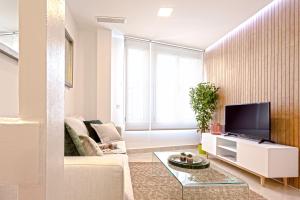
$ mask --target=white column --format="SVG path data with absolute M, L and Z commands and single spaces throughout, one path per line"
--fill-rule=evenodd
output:
M 125 126 L 125 108 L 124 81 L 124 71 L 125 73 L 124 64 L 124 35 L 119 34 L 114 32 L 112 32 L 112 38 L 111 61 L 111 119 L 116 125 L 122 127 L 124 130 Z
M 20 32 L 19 89 L 20 117 L 25 120 L 32 120 L 40 122 L 40 132 L 39 157 L 40 163 L 38 172 L 40 179 L 38 183 L 34 185 L 19 185 L 19 200 L 58 200 L 63 199 L 63 149 L 64 135 L 63 131 L 64 107 L 64 36 L 65 0 L 20 0 L 19 5 Z

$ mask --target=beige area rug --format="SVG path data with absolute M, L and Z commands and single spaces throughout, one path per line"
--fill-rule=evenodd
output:
M 169 174 L 167 169 L 160 163 L 134 162 L 130 162 L 130 168 L 133 187 L 134 195 L 135 200 L 182 200 L 182 193 L 181 186 L 175 178 Z M 245 194 L 243 195 L 239 194 L 232 198 L 232 191 L 228 191 L 228 188 L 234 188 L 229 186 L 230 187 L 223 187 L 222 195 L 220 197 L 219 188 L 217 193 L 213 188 L 209 187 L 209 192 L 205 195 L 200 191 L 193 191 L 189 194 L 190 193 L 183 195 L 186 197 L 183 199 L 194 200 L 235 200 L 240 199 L 247 200 L 245 199 L 256 200 L 266 200 L 266 199 L 253 191 L 250 190 L 248 199 L 248 194 L 243 187 L 243 189 L 235 188 L 235 191 L 241 192 Z M 208 187 L 204 187 L 206 192 Z M 230 195 L 230 199 L 226 194 Z

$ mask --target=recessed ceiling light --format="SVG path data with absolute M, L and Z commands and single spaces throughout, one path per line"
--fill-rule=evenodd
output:
M 172 12 L 173 12 L 173 8 L 160 8 L 158 12 L 158 16 L 161 17 L 167 17 L 171 16 Z

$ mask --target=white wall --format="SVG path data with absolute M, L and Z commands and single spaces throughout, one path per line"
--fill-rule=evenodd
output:
M 78 33 L 78 55 L 76 59 L 78 64 L 77 73 L 77 86 L 78 88 L 76 94 L 76 113 L 82 116 L 86 119 L 97 119 L 97 34 L 96 30 L 84 30 L 80 29 Z
M 78 67 L 77 60 L 75 59 L 73 64 L 74 68 L 73 75 L 73 80 L 74 84 L 72 88 L 65 87 L 65 116 L 71 116 L 76 114 L 76 108 L 75 101 L 76 99 L 75 92 L 77 88 Z M 78 54 L 77 55 L 78 43 L 78 30 L 77 25 L 67 5 L 66 4 L 65 21 L 65 25 L 66 29 L 71 37 L 74 41 L 74 58 L 76 58 L 77 58 Z
M 12 59 L 1 53 L 0 54 L 0 90 L 1 94 L 0 103 L 0 117 L 17 117 L 19 112 L 19 103 L 18 92 L 19 88 L 18 86 L 19 82 L 18 80 L 19 74 L 19 70 L 18 63 L 16 60 Z
M 110 122 L 111 120 L 111 56 L 112 50 L 111 52 L 112 46 L 112 31 L 104 28 L 99 28 L 97 32 L 97 118 L 102 120 L 104 122 Z
M 73 88 L 69 88 L 65 87 L 65 116 L 81 116 L 87 119 L 97 119 L 97 77 L 97 34 L 96 29 L 86 29 L 79 26 L 74 19 L 70 10 L 67 6 L 66 8 L 66 28 L 74 41 L 74 53 L 73 76 Z
M 82 26 L 78 25 L 69 8 L 66 6 L 66 28 L 74 41 L 73 88 L 65 87 L 65 116 L 81 116 L 87 119 L 99 119 L 105 122 L 114 121 L 118 126 L 123 126 L 124 122 L 124 110 L 123 77 L 124 39 L 123 35 L 115 33 L 107 29 L 99 27 L 98 29 L 91 27 Z
M 199 134 L 197 134 L 195 130 L 164 130 L 160 131 L 126 131 L 123 136 L 125 141 L 126 141 L 126 147 L 129 149 L 141 149 L 145 148 L 166 147 L 174 146 L 191 145 L 196 145 L 200 143 L 200 138 Z

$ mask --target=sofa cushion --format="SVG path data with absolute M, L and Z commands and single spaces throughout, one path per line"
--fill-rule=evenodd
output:
M 77 133 L 67 124 L 66 123 L 66 127 L 71 138 L 80 156 L 85 156 L 86 154 L 86 153 L 83 146 L 81 141 L 79 137 L 79 135 L 77 135 Z
M 65 157 L 64 162 L 65 175 L 64 179 L 66 191 L 65 194 L 65 200 L 75 200 L 90 199 L 94 200 L 101 199 L 112 199 L 133 200 L 134 198 L 129 166 L 128 161 L 128 156 L 125 154 L 107 154 L 100 157 Z M 78 187 L 78 182 L 85 182 L 82 187 Z M 120 169 L 122 172 L 121 176 L 117 176 Z M 109 189 L 104 187 L 111 187 L 112 184 L 114 189 Z M 122 192 L 121 196 L 116 194 Z M 123 191 L 118 189 L 123 187 Z
M 79 136 L 80 139 L 82 143 L 83 147 L 85 151 L 85 156 L 102 156 L 103 154 L 102 150 L 100 148 L 96 142 L 91 138 L 88 136 Z
M 64 157 L 64 200 L 125 200 L 125 184 L 132 184 L 130 183 L 125 183 L 124 170 L 124 165 L 126 161 L 126 155 L 120 154 L 114 154 L 114 155 L 75 157 Z
M 101 124 L 103 123 L 99 120 L 91 120 L 87 121 L 83 121 L 83 122 L 85 125 L 88 131 L 89 135 L 95 142 L 100 143 L 101 143 L 101 141 L 95 130 L 92 128 L 91 124 Z
M 66 125 L 65 123 L 64 130 L 65 128 L 64 135 L 64 155 L 67 156 L 79 156 L 79 154 L 73 141 L 66 127 Z
M 122 139 L 115 126 L 113 123 L 107 123 L 105 124 L 91 124 L 91 125 L 94 129 L 102 142 L 102 143 L 106 143 L 115 141 L 119 141 L 122 140 Z
M 65 123 L 75 131 L 77 135 L 84 135 L 88 136 L 88 131 L 84 123 L 83 122 L 82 118 L 72 117 L 67 117 L 69 118 L 65 118 Z

